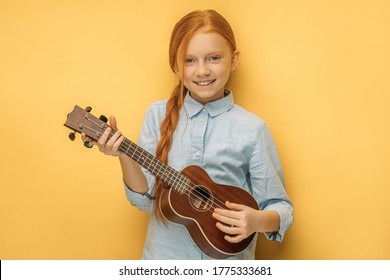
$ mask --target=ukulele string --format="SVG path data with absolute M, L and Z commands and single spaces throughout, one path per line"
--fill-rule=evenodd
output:
M 183 194 L 184 194 L 189 197 L 191 196 L 191 192 L 190 188 L 194 190 L 192 193 L 194 197 L 200 200 L 205 200 L 209 201 L 210 199 L 196 189 L 192 188 L 197 186 L 191 182 L 188 178 L 181 174 L 183 176 L 191 183 L 194 185 L 190 185 L 188 190 L 188 184 L 184 182 L 182 183 L 185 183 L 184 190 Z M 100 133 L 97 131 L 88 127 L 84 127 L 96 132 L 97 139 L 101 137 L 105 129 L 107 129 L 109 126 L 104 123 L 101 125 L 95 123 L 87 114 L 86 119 L 98 126 L 103 132 Z M 221 208 L 226 208 L 224 202 L 217 198 L 218 197 L 213 196 L 215 200 L 211 200 L 212 205 L 206 210 L 209 211 L 214 209 L 218 207 Z M 131 146 L 131 142 L 128 144 L 126 140 L 128 139 L 126 137 L 122 142 L 119 147 L 125 147 L 127 152 Z M 142 149 L 139 153 L 136 148 L 134 151 L 132 156 L 136 155 L 139 159 L 142 155 Z M 109 135 L 108 134 L 108 139 L 109 139 L 114 135 L 116 131 L 111 128 L 112 129 Z M 179 172 L 176 173 L 180 174 Z M 216 205 L 217 207 L 213 206 Z
M 213 198 L 215 199 L 210 199 L 206 196 L 197 190 L 195 188 L 193 193 L 195 192 L 196 193 L 195 197 L 202 200 L 204 199 L 208 201 L 211 201 L 212 205 L 209 207 L 207 211 L 213 210 L 217 208 L 225 208 L 226 210 L 226 207 L 223 201 L 222 201 L 213 195 Z M 185 189 L 189 192 L 185 194 L 189 197 L 190 195 L 191 197 L 191 191 L 187 188 Z M 196 186 L 196 185 L 190 181 L 191 182 L 189 183 L 193 185 L 188 187 L 191 189 L 193 189 L 192 187 L 197 187 Z M 186 187 L 188 186 L 187 184 Z M 200 196 L 197 195 L 199 194 Z M 216 205 L 215 207 L 213 206 Z
M 101 129 L 101 133 L 96 130 L 86 126 L 82 126 L 96 133 L 96 137 L 100 139 L 105 130 L 110 127 L 111 131 L 109 135 L 108 134 L 108 139 L 109 139 L 117 132 L 105 123 L 100 121 L 100 120 L 95 121 L 92 119 L 90 114 L 86 114 L 85 117 L 88 121 L 92 123 Z M 194 184 L 187 178 L 182 174 L 180 175 L 184 176 L 193 185 L 188 187 L 187 183 L 182 182 L 185 183 L 185 190 L 184 194 L 189 197 L 191 196 L 191 192 L 190 188 L 194 190 L 192 194 L 196 193 L 193 196 L 197 198 L 197 199 L 210 201 L 210 199 L 196 189 L 192 188 L 197 186 Z M 209 211 L 215 209 L 214 204 L 220 208 L 226 208 L 225 203 L 217 198 L 218 197 L 213 196 L 215 200 L 211 200 L 212 205 L 206 210 L 210 212 L 212 211 Z M 120 147 L 125 147 L 127 152 L 131 146 L 131 140 L 129 144 L 124 140 L 128 140 L 125 138 L 120 145 Z M 136 148 L 133 153 L 133 157 L 135 154 L 139 153 Z M 139 155 L 136 155 L 140 158 L 142 155 L 143 148 L 141 151 Z M 176 171 L 179 175 L 180 173 Z
M 187 178 L 182 174 L 178 172 L 178 174 L 179 174 L 185 177 L 192 185 L 193 186 L 189 185 L 185 182 L 180 179 L 179 179 L 179 183 L 181 183 L 185 184 L 183 195 L 184 193 L 187 197 L 191 196 L 191 190 L 189 189 L 193 189 L 192 193 L 194 197 L 198 199 L 203 201 L 205 200 L 209 201 L 209 199 L 212 203 L 212 206 L 208 208 L 208 212 L 210 209 L 212 210 L 218 207 L 221 208 L 226 208 L 224 202 L 214 196 L 214 200 L 211 200 L 205 195 L 193 187 L 197 186 L 194 184 Z M 122 141 L 121 146 L 127 149 L 128 151 L 131 146 L 131 142 L 129 145 L 126 141 Z M 137 150 L 131 149 L 134 150 L 133 155 L 133 156 L 136 155 L 139 159 L 142 155 L 142 149 L 140 153 Z M 115 132 L 111 132 L 109 137 L 112 137 Z M 215 204 L 217 207 L 214 206 Z M 145 160 L 144 163 L 145 165 Z
M 83 125 L 82 127 L 90 130 L 96 133 L 96 138 L 100 138 L 107 127 L 109 126 L 105 123 L 100 124 L 96 122 L 92 119 L 91 118 L 89 114 L 86 114 L 85 117 L 86 119 L 101 129 L 103 132 L 100 132 L 90 127 L 86 126 Z M 192 193 L 194 197 L 202 201 L 206 201 L 205 200 L 209 201 L 210 199 L 202 193 L 193 187 L 197 187 L 190 180 L 183 175 L 181 174 L 183 176 L 191 183 L 194 185 L 192 186 L 190 184 L 189 188 L 194 190 Z M 210 208 L 209 206 L 208 211 L 211 209 L 215 209 L 214 204 L 220 208 L 224 208 L 225 206 L 223 202 L 214 196 L 214 200 L 211 200 L 212 204 Z M 185 184 L 184 189 L 184 194 L 188 196 L 189 198 L 191 195 L 191 190 L 188 189 L 188 186 L 186 182 L 179 182 Z M 128 144 L 125 137 L 125 140 L 121 143 L 120 147 L 125 147 L 127 152 L 131 146 L 131 142 Z M 143 153 L 143 148 L 140 153 L 135 149 L 133 153 L 133 157 L 135 155 L 139 158 L 141 158 Z M 108 136 L 109 139 L 117 132 L 111 128 L 112 130 Z M 145 159 L 149 159 L 146 155 Z M 176 180 L 173 181 L 177 184 Z M 145 160 L 144 161 L 144 166 L 145 164 Z M 176 173 L 180 174 L 179 172 Z

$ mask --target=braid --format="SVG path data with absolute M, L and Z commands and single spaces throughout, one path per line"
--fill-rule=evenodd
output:
M 173 89 L 172 94 L 166 105 L 166 114 L 161 124 L 160 131 L 160 139 L 157 145 L 156 150 L 156 157 L 164 163 L 168 164 L 168 158 L 169 152 L 171 148 L 173 138 L 173 134 L 177 126 L 179 120 L 180 114 L 180 110 L 182 106 L 184 98 L 185 93 L 185 89 L 181 82 Z M 156 217 L 162 220 L 162 216 L 159 208 L 160 198 L 164 184 L 161 180 L 157 180 L 154 191 L 156 197 L 157 197 L 155 206 L 154 210 Z

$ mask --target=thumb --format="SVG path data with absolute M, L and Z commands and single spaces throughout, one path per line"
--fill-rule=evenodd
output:
M 116 119 L 114 116 L 110 116 L 109 121 L 110 121 L 110 125 L 112 128 L 113 129 L 116 131 L 118 130 Z

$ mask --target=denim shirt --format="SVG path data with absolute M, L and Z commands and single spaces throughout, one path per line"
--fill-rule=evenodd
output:
M 224 98 L 202 105 L 187 94 L 180 112 L 180 119 L 173 136 L 173 141 L 169 156 L 169 165 L 179 171 L 189 165 L 197 165 L 203 168 L 215 183 L 240 187 L 253 194 L 261 210 L 274 210 L 280 215 L 280 227 L 278 232 L 270 233 L 264 233 L 267 239 L 282 241 L 287 230 L 293 222 L 293 207 L 285 189 L 284 179 L 277 151 L 268 127 L 263 120 L 233 103 L 233 93 L 227 90 L 227 94 Z M 131 204 L 143 211 L 151 213 L 149 220 L 147 234 L 141 259 L 211 259 L 201 252 L 192 240 L 186 228 L 179 224 L 162 222 L 157 220 L 153 213 L 154 201 L 149 199 L 155 180 L 154 176 L 144 169 L 149 187 L 148 195 L 143 195 L 132 191 L 125 185 L 126 195 Z M 138 144 L 154 156 L 160 135 L 160 125 L 165 116 L 167 101 L 160 101 L 151 105 L 148 110 L 138 140 Z M 254 259 L 257 234 L 247 249 L 230 259 Z

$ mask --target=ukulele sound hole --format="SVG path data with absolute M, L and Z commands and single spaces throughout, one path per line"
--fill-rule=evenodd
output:
M 211 206 L 212 202 L 212 196 L 210 191 L 204 187 L 196 186 L 191 190 L 191 192 L 189 198 L 190 203 L 195 209 L 200 211 L 204 211 L 208 210 Z

